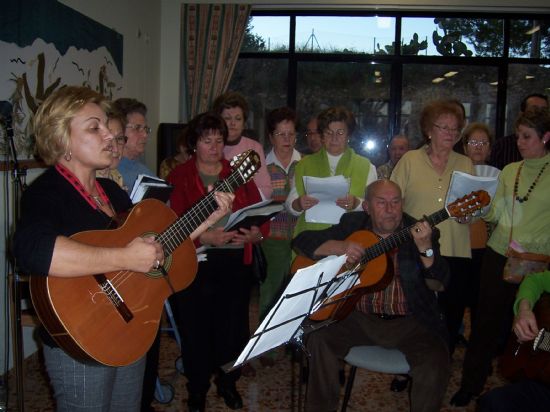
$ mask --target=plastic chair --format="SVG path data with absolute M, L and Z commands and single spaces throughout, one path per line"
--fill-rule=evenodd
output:
M 356 346 L 351 348 L 344 360 L 351 366 L 349 376 L 347 381 L 343 403 L 341 411 L 345 412 L 349 401 L 356 373 L 358 367 L 374 372 L 394 374 L 407 374 L 410 369 L 409 365 L 403 353 L 396 349 L 389 349 L 378 346 Z

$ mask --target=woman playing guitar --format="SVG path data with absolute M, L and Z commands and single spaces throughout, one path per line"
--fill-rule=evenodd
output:
M 46 164 L 51 166 L 23 194 L 21 208 L 22 214 L 15 236 L 15 253 L 20 270 L 39 276 L 73 278 L 85 275 L 128 270 L 138 272 L 148 272 L 165 264 L 162 246 L 153 238 L 136 237 L 127 244 L 117 247 L 91 246 L 69 238 L 78 232 L 109 228 L 116 219 L 116 215 L 132 206 L 128 196 L 114 181 L 96 178 L 96 171 L 111 166 L 115 138 L 107 126 L 107 112 L 109 105 L 103 96 L 85 87 L 63 87 L 48 97 L 39 108 L 34 119 L 34 130 L 38 152 Z M 144 364 L 144 357 L 127 366 L 113 367 L 82 362 L 62 350 L 47 332 L 43 331 L 45 364 L 54 392 L 58 411 L 113 410 L 139 410 Z M 220 207 L 191 235 L 192 239 L 215 222 L 229 210 L 232 199 L 231 195 L 219 194 L 215 196 Z

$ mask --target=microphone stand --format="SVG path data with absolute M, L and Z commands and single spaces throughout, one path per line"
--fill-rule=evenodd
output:
M 12 169 L 13 207 L 13 222 L 10 219 L 9 185 L 5 188 L 8 193 L 6 197 L 6 214 L 7 218 L 6 227 L 6 245 L 8 268 L 8 277 L 12 277 L 11 282 L 12 287 L 10 293 L 13 306 L 9 308 L 11 316 L 13 336 L 14 365 L 16 378 L 17 410 L 24 411 L 23 351 L 23 344 L 21 322 L 21 302 L 20 277 L 13 254 L 11 250 L 11 236 L 10 231 L 12 223 L 18 221 L 20 209 L 19 205 L 22 192 L 26 189 L 26 181 L 27 169 L 20 166 L 17 156 L 12 123 L 12 118 L 11 113 L 5 117 L 6 138 L 7 138 L 9 149 L 7 156 L 8 171 Z M 7 410 L 8 402 L 8 395 L 9 391 L 6 387 L 5 401 Z M 6 341 L 6 348 L 9 348 L 9 343 Z

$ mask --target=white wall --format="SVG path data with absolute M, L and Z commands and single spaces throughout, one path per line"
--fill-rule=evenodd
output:
M 160 83 L 161 3 L 157 0 L 58 0 L 62 3 L 123 35 L 123 84 L 125 96 L 135 98 L 145 103 L 148 107 L 148 123 L 153 129 L 145 156 L 145 161 L 151 170 L 156 170 L 156 131 L 159 120 Z

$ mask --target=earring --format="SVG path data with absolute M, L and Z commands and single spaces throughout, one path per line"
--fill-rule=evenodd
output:
M 64 158 L 65 160 L 69 162 L 70 160 L 71 162 L 72 156 L 72 152 L 70 151 L 67 153 L 65 153 Z

